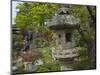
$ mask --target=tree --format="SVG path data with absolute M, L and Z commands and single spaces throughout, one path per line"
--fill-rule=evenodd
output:
M 90 67 L 90 69 L 95 69 L 96 67 L 96 45 L 95 47 L 96 40 L 95 35 L 96 37 L 96 29 L 95 31 L 96 27 L 96 7 L 94 6 L 82 6 L 80 5 L 78 6 L 74 5 L 76 6 L 72 7 L 74 15 L 75 15 L 80 18 L 80 25 L 78 29 L 77 29 L 79 33 L 80 34 L 82 39 L 83 39 L 85 44 L 86 44 L 88 55 Z
M 52 38 L 52 31 L 48 29 L 46 25 L 45 24 L 48 19 L 52 18 L 52 17 L 58 8 L 59 5 L 57 4 L 41 3 L 37 3 L 29 2 L 23 2 L 23 3 L 18 5 L 16 8 L 20 10 L 19 11 L 16 17 L 16 26 L 20 28 L 24 28 L 31 29 L 31 30 L 36 32 L 37 33 L 41 36 L 45 38 L 46 39 L 51 39 Z M 51 35 L 51 36 L 47 36 L 47 35 Z M 46 36 L 49 38 L 44 37 Z

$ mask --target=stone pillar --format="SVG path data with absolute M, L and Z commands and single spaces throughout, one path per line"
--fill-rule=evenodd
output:
M 61 63 L 61 71 L 72 70 L 73 70 L 72 64 L 73 65 L 72 63 Z

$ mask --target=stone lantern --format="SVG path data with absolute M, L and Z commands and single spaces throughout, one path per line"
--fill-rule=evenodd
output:
M 69 8 L 68 4 L 67 6 L 65 5 L 60 5 L 60 7 L 55 15 L 56 16 L 52 16 L 54 17 L 49 21 L 47 23 L 48 28 L 50 28 L 50 29 L 55 31 L 56 35 L 56 48 L 52 48 L 52 55 L 55 59 L 59 60 L 59 61 L 61 64 L 61 70 L 74 70 L 72 69 L 72 65 L 73 65 L 75 60 L 77 60 L 79 56 L 79 51 L 78 53 L 79 49 L 77 48 L 73 48 L 72 44 L 73 42 L 72 37 L 73 39 L 72 34 L 73 34 L 75 29 L 79 26 L 79 19 L 74 17 L 74 16 L 70 14 Z

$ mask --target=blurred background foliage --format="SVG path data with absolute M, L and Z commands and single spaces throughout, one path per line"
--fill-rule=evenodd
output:
M 58 61 L 53 61 L 50 51 L 50 48 L 53 46 L 55 46 L 55 40 L 54 35 L 55 35 L 54 31 L 48 29 L 46 25 L 46 21 L 54 16 L 57 11 L 58 7 L 59 9 L 59 4 L 49 3 L 40 3 L 28 2 L 24 2 L 20 4 L 15 8 L 20 10 L 17 12 L 16 21 L 16 27 L 21 28 L 26 28 L 30 30 L 30 29 L 34 32 L 36 32 L 39 36 L 39 38 L 33 39 L 33 43 L 37 44 L 40 48 L 42 52 L 42 59 L 45 64 L 39 66 L 37 70 L 37 72 L 41 72 L 54 71 L 59 71 L 60 69 L 60 65 Z M 89 57 L 88 52 L 88 46 L 86 41 L 93 39 L 95 39 L 96 32 L 95 27 L 95 23 L 94 23 L 90 13 L 89 12 L 87 8 L 87 6 L 81 5 L 69 5 L 71 6 L 70 11 L 71 14 L 80 19 L 80 25 L 79 29 L 75 30 L 75 32 L 73 34 L 73 46 L 75 47 L 77 46 L 81 48 L 80 52 L 80 58 L 79 56 L 80 61 L 76 66 L 75 64 L 74 69 L 89 69 L 89 60 L 91 60 L 87 57 Z M 23 46 L 23 40 L 21 35 L 18 36 L 13 34 L 13 42 L 17 44 L 13 46 L 13 51 L 15 52 L 20 51 L 20 50 Z M 93 16 L 95 17 L 96 15 L 96 7 L 94 6 L 90 6 L 90 10 L 91 10 Z M 18 47 L 15 47 L 16 46 Z

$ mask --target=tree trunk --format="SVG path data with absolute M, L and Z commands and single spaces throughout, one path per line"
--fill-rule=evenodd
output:
M 96 43 L 95 39 L 90 39 L 92 40 L 88 40 L 87 45 L 88 54 L 89 62 L 90 69 L 95 69 L 96 67 Z

